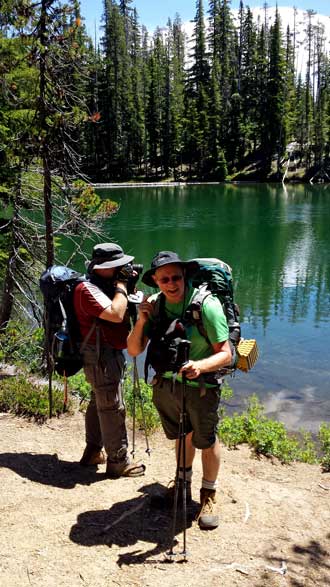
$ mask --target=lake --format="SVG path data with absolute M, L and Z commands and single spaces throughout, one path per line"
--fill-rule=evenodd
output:
M 265 406 L 267 415 L 281 420 L 292 430 L 305 429 L 316 432 L 321 421 L 330 421 L 330 185 L 238 184 L 218 185 L 185 185 L 173 187 L 115 188 L 98 191 L 120 204 L 119 213 L 105 224 L 108 240 L 119 242 L 126 252 L 135 255 L 135 262 L 149 267 L 152 256 L 159 250 L 176 250 L 183 259 L 198 257 L 217 257 L 232 265 L 236 300 L 240 307 L 243 338 L 257 338 L 260 357 L 255 367 L 247 374 L 238 371 L 228 382 L 235 392 L 228 412 L 242 409 L 248 396 L 255 392 Z

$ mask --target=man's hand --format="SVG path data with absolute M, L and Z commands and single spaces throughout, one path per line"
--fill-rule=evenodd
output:
M 149 302 L 147 298 L 145 298 L 141 303 L 139 306 L 138 311 L 138 318 L 140 322 L 144 325 L 148 320 L 153 313 L 155 301 Z
M 133 267 L 130 263 L 120 268 L 115 277 L 115 285 L 120 282 L 125 283 L 128 293 L 134 293 L 136 289 L 136 283 L 139 277 L 138 273 Z
M 184 364 L 181 370 L 185 374 L 188 379 L 197 379 L 201 374 L 216 371 L 221 368 L 230 365 L 232 356 L 231 353 L 231 348 L 228 340 L 223 342 L 215 343 L 212 346 L 215 353 L 208 357 L 197 361 L 193 361 L 191 360 Z
M 194 361 L 190 360 L 181 368 L 180 373 L 182 374 L 184 373 L 187 378 L 190 379 L 195 379 L 199 377 L 201 373 L 200 362 L 198 361 Z
M 141 353 L 145 349 L 148 342 L 148 337 L 144 333 L 144 327 L 150 316 L 153 314 L 155 301 L 149 303 L 147 296 L 140 304 L 138 308 L 138 318 L 133 329 L 129 335 L 127 341 L 127 349 L 129 354 L 134 357 Z

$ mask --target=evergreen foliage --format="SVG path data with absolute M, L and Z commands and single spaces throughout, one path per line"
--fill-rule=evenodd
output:
M 89 119 L 88 104 L 91 100 L 87 93 L 91 61 L 90 43 L 82 27 L 78 0 L 62 3 L 55 0 L 42 0 L 38 2 L 7 1 L 3 6 L 0 24 L 0 70 L 2 93 L 0 97 L 0 197 L 1 204 L 0 225 L 0 273 L 2 282 L 0 296 L 0 331 L 6 330 L 14 311 L 25 314 L 28 320 L 41 324 L 42 310 L 38 301 L 38 282 L 36 277 L 44 267 L 52 265 L 56 258 L 56 237 L 63 234 L 70 238 L 83 229 L 85 238 L 97 229 L 98 218 L 113 211 L 111 206 L 103 205 L 98 197 L 93 196 L 91 188 L 76 181 L 81 175 L 80 139 L 84 138 L 83 129 Z
M 330 132 L 329 60 L 322 26 L 318 24 L 313 9 L 306 12 L 304 28 L 307 63 L 303 76 L 296 71 L 297 56 L 296 25 L 283 32 L 278 10 L 270 27 L 266 4 L 263 18 L 256 22 L 249 7 L 240 2 L 238 17 L 234 20 L 229 0 L 197 0 L 192 39 L 186 40 L 178 13 L 165 29 L 157 29 L 151 35 L 140 22 L 131 0 L 104 0 L 103 31 L 100 47 L 93 47 L 82 26 L 78 2 L 6 0 L 3 5 L 0 23 L 1 76 L 4 90 L 0 98 L 0 159 L 3 164 L 0 174 L 3 198 L 12 189 L 19 176 L 15 166 L 27 168 L 38 153 L 46 171 L 47 150 L 59 170 L 81 163 L 87 176 L 97 182 L 145 178 L 202 179 L 222 180 L 239 175 L 249 161 L 255 162 L 255 178 L 281 180 L 292 158 L 306 169 L 306 180 L 319 171 L 328 169 Z M 16 155 L 18 146 L 24 146 L 24 157 Z M 287 144 L 295 146 L 288 155 Z M 66 149 L 61 147 L 65 138 Z

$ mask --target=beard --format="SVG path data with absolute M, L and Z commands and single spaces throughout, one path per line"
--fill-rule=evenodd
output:
M 86 275 L 87 279 L 96 286 L 111 299 L 113 299 L 115 291 L 114 281 L 114 277 L 108 278 L 104 278 L 94 273 L 91 273 Z

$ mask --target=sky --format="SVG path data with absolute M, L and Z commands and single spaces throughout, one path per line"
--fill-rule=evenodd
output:
M 182 21 L 188 21 L 194 18 L 196 10 L 196 0 L 166 0 L 166 2 L 161 2 L 158 0 L 133 0 L 132 6 L 136 7 L 140 22 L 146 26 L 151 33 L 158 26 L 162 27 L 166 25 L 168 18 L 174 19 L 176 12 L 180 15 Z M 82 17 L 85 18 L 85 24 L 89 35 L 94 37 L 95 26 L 98 29 L 103 11 L 103 0 L 80 0 Z M 330 16 L 330 0 L 291 0 L 277 0 L 277 6 L 288 6 L 295 7 L 302 10 L 312 9 L 321 15 Z M 250 2 L 244 1 L 244 6 L 257 7 L 263 7 L 264 0 L 251 0 Z M 231 9 L 237 9 L 239 4 L 239 0 L 232 0 L 231 5 Z M 276 6 L 276 0 L 268 0 L 267 4 L 271 7 Z M 204 0 L 204 6 L 205 12 L 208 8 L 208 1 Z

